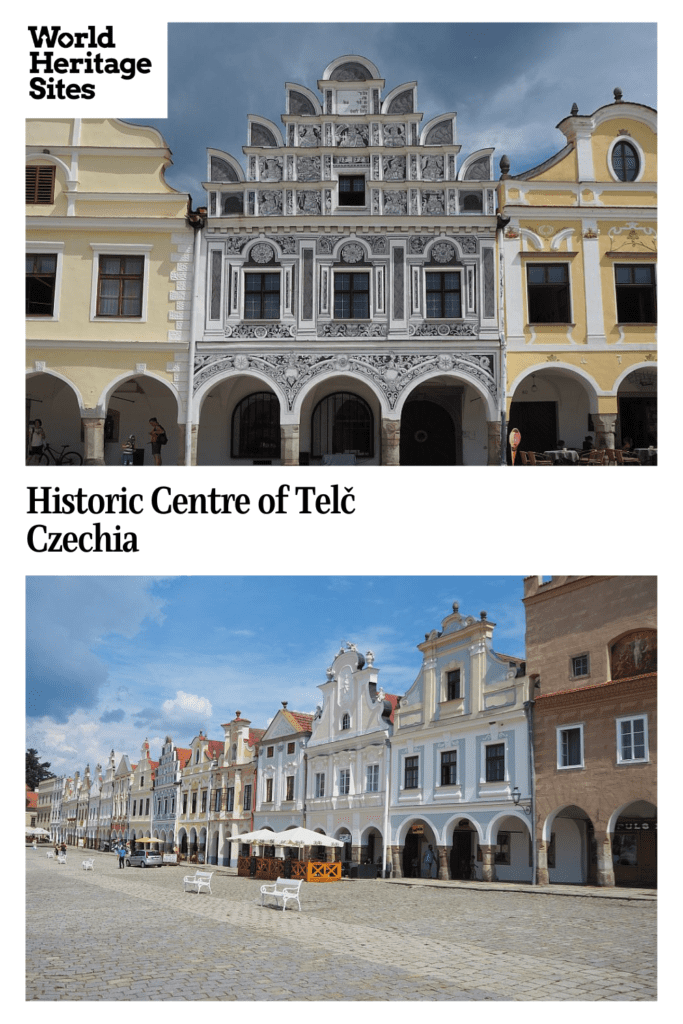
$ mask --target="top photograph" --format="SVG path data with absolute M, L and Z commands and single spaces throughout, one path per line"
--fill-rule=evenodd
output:
M 656 26 L 639 24 L 202 24 L 168 25 L 168 118 L 32 118 L 26 122 L 26 465 L 187 466 L 652 466 L 657 464 L 657 183 Z

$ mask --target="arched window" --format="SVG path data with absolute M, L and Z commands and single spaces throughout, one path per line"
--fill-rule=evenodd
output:
M 231 453 L 233 458 L 280 458 L 280 414 L 279 403 L 275 395 L 269 392 L 259 392 L 248 396 L 238 403 L 232 416 L 232 448 Z
M 481 193 L 467 193 L 463 199 L 462 208 L 464 212 L 482 212 L 483 206 Z
M 341 726 L 342 730 L 350 730 L 350 717 L 348 713 L 345 713 L 342 718 L 342 724 Z
M 634 181 L 638 176 L 640 168 L 640 161 L 635 148 L 630 143 L 623 141 L 619 141 L 614 147 L 612 151 L 612 167 L 618 180 L 626 182 Z
M 373 456 L 373 416 L 369 405 L 361 398 L 350 393 L 338 392 L 324 398 L 314 409 L 312 420 L 312 457 L 321 457 L 326 454 L 354 454 L 359 457 L 368 458 Z

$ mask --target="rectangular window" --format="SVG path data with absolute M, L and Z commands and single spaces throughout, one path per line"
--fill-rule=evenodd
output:
M 220 789 L 216 789 L 214 797 L 214 811 L 220 812 L 221 808 L 222 792 Z
M 568 728 L 563 728 L 558 730 L 558 767 L 562 768 L 582 766 L 583 762 L 582 737 L 582 726 L 575 726 Z
M 350 791 L 350 769 L 341 769 L 339 776 L 339 793 L 343 795 L 348 795 Z
M 280 273 L 246 273 L 244 278 L 245 288 L 244 313 L 245 319 L 277 319 L 280 314 Z
M 365 178 L 357 175 L 340 175 L 339 180 L 339 206 L 365 206 Z
M 461 673 L 460 669 L 447 672 L 447 690 L 446 699 L 450 701 L 458 699 L 461 697 L 460 686 Z
M 289 742 L 287 745 L 287 754 L 291 754 L 295 753 L 295 742 Z
M 167 815 L 168 813 L 168 801 L 167 797 L 164 801 L 164 815 Z
M 137 802 L 135 799 L 133 802 L 132 817 L 136 816 L 136 812 Z
M 252 786 L 250 784 L 244 786 L 243 801 L 243 809 L 246 811 L 251 809 Z
M 144 266 L 144 256 L 118 256 L 100 254 L 99 259 L 99 270 L 96 315 L 103 317 L 140 317 L 142 313 L 142 301 Z
M 292 801 L 294 798 L 294 776 L 286 776 L 286 795 L 285 799 L 288 801 Z
M 369 273 L 336 273 L 334 279 L 334 319 L 369 319 Z
M 486 746 L 486 782 L 495 782 L 504 781 L 505 775 L 505 767 L 504 744 L 500 743 Z
M 187 793 L 183 794 L 182 809 L 182 813 L 185 814 L 187 813 L 187 808 L 188 798 Z
M 173 797 L 171 803 L 171 815 L 175 814 L 175 797 Z
M 145 802 L 145 814 L 149 816 L 149 809 L 150 801 L 148 797 Z
M 617 759 L 619 763 L 646 761 L 648 757 L 648 741 L 647 720 L 646 716 L 617 719 Z
M 52 204 L 54 200 L 54 189 L 56 168 L 52 166 L 34 166 L 26 166 L 26 204 L 34 205 L 39 204 Z
M 366 792 L 379 792 L 379 764 L 375 764 L 366 766 Z
M 197 794 L 198 793 L 194 792 L 192 794 L 191 813 L 196 813 L 197 805 Z
M 499 832 L 497 836 L 497 840 L 494 858 L 496 864 L 510 865 L 510 845 L 511 837 L 509 833 L 503 832 Z
M 52 316 L 54 311 L 55 290 L 58 254 L 26 254 L 26 315 L 37 316 Z
M 588 653 L 580 656 L 576 656 L 572 658 L 572 674 L 574 678 L 577 678 L 589 675 L 589 658 Z
M 404 774 L 404 789 L 418 788 L 419 780 L 419 757 L 415 756 L 405 757 Z
M 457 785 L 457 751 L 443 751 L 441 754 L 441 786 Z
M 207 807 L 207 791 L 203 790 L 201 794 L 201 812 L 205 814 Z
M 654 266 L 645 264 L 615 266 L 615 274 L 617 309 L 617 323 L 656 323 L 657 319 L 656 303 L 655 270 Z
M 325 793 L 325 773 L 315 773 L 315 797 L 324 797 Z
M 234 811 L 234 787 L 229 787 L 226 791 L 226 810 L 230 812 Z
M 426 306 L 428 318 L 445 318 L 452 317 L 457 318 L 461 317 L 461 275 L 457 272 L 426 273 Z
M 268 758 L 272 758 L 274 754 L 274 747 L 272 746 L 268 746 L 266 751 L 266 755 Z
M 266 787 L 265 802 L 272 802 L 273 798 L 273 778 L 266 778 Z
M 569 285 L 568 266 L 564 264 L 537 264 L 527 266 L 528 304 L 529 323 L 570 323 Z

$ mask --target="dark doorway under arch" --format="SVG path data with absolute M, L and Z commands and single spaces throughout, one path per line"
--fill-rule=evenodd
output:
M 417 399 L 406 403 L 401 419 L 400 446 L 400 465 L 456 465 L 461 463 L 460 449 L 460 432 L 451 414 L 441 405 L 426 399 Z

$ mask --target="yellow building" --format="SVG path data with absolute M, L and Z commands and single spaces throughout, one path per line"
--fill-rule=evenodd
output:
M 576 106 L 557 126 L 567 140 L 563 149 L 542 164 L 521 174 L 509 174 L 509 160 L 502 158 L 499 197 L 501 259 L 504 273 L 504 342 L 507 347 L 507 432 L 516 427 L 521 433 L 521 449 L 541 452 L 556 448 L 558 439 L 579 450 L 588 434 L 597 447 L 620 447 L 630 439 L 634 448 L 656 447 L 656 258 L 656 113 L 651 107 L 623 101 L 617 88 L 614 101 L 588 116 L 579 114 Z
M 27 429 L 36 418 L 41 420 L 48 444 L 59 451 L 63 444 L 77 451 L 87 464 L 121 464 L 122 443 L 135 434 L 138 449 L 149 443 L 150 417 L 155 417 L 166 429 L 169 444 L 163 450 L 163 462 L 184 462 L 185 408 L 192 297 L 194 232 L 188 221 L 190 196 L 168 187 L 163 174 L 172 161 L 168 147 L 158 131 L 114 119 L 62 119 L 28 120 L 26 187 L 27 219 Z M 144 461 L 152 463 L 149 445 Z

